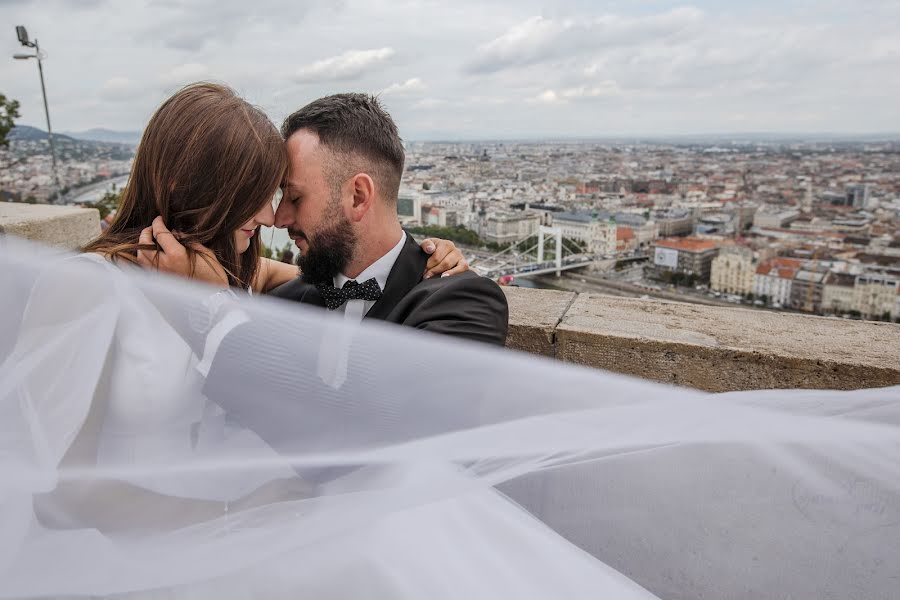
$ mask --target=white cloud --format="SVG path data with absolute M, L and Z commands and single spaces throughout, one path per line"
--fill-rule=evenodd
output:
M 184 63 L 173 68 L 162 76 L 162 82 L 168 86 L 182 85 L 205 79 L 210 76 L 210 70 L 206 65 L 198 63 Z
M 619 95 L 623 92 L 615 81 L 608 80 L 592 86 L 581 86 L 563 89 L 558 92 L 552 89 L 545 90 L 530 100 L 532 102 L 551 104 L 564 103 L 571 100 L 580 100 L 615 97 Z
M 420 109 L 428 109 L 442 107 L 447 105 L 448 103 L 446 100 L 434 98 L 425 98 L 418 101 L 413 104 L 413 108 Z
M 617 15 L 602 15 L 594 18 L 553 20 L 542 17 L 533 17 L 512 27 L 503 34 L 478 48 L 474 58 L 466 65 L 467 72 L 480 74 L 496 72 L 507 68 L 527 66 L 554 60 L 567 59 L 585 55 L 605 48 L 634 46 L 650 40 L 658 42 L 688 36 L 704 18 L 704 12 L 692 7 L 682 7 L 663 13 L 642 17 L 624 17 Z
M 417 78 L 411 78 L 402 83 L 395 83 L 384 89 L 381 93 L 384 95 L 404 95 L 424 91 L 427 87 L 421 79 Z
M 542 92 L 535 97 L 529 101 L 534 102 L 549 104 L 553 104 L 559 102 L 560 98 L 558 94 L 552 89 L 549 89 Z
M 140 87 L 138 83 L 126 77 L 112 77 L 104 82 L 101 89 L 101 95 L 104 99 L 113 101 L 130 99 L 140 92 Z
M 357 78 L 368 69 L 386 62 L 396 54 L 392 47 L 384 47 L 379 49 L 363 50 L 351 50 L 335 56 L 314 62 L 299 69 L 294 78 L 298 82 L 338 81 Z
M 611 80 L 608 80 L 592 86 L 581 86 L 574 88 L 565 89 L 561 94 L 563 98 L 568 99 L 591 98 L 612 97 L 620 94 L 621 90 L 616 82 Z
M 554 47 L 560 35 L 575 24 L 571 21 L 560 23 L 537 16 L 513 26 L 502 35 L 480 47 L 475 58 L 469 65 L 469 70 L 473 72 L 490 72 L 513 64 L 527 64 L 538 61 L 545 57 L 553 54 Z

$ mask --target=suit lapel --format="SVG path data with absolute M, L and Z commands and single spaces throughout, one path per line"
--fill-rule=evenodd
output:
M 366 314 L 366 318 L 385 320 L 396 305 L 422 280 L 428 256 L 408 232 L 406 241 L 388 277 L 381 297 Z
M 313 282 L 308 279 L 305 275 L 301 275 L 301 280 L 305 285 L 302 293 L 299 298 L 299 302 L 316 306 L 325 307 L 326 305 L 323 297 Z

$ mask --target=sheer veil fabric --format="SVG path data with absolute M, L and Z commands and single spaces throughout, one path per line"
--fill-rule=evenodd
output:
M 231 298 L 212 307 L 208 288 L 87 258 L 54 255 L 45 249 L 2 237 L 0 255 L 0 592 L 0 598 L 79 596 L 225 598 L 292 597 L 341 598 L 895 598 L 900 577 L 900 387 L 845 392 L 778 390 L 714 395 L 666 386 L 370 322 L 352 326 L 317 309 L 261 298 Z M 216 326 L 228 321 L 241 327 L 217 330 L 241 342 L 218 353 L 208 377 L 201 365 Z M 346 364 L 345 377 L 323 380 L 321 362 Z

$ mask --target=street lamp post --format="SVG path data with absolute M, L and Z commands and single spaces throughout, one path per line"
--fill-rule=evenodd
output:
M 37 38 L 30 42 L 27 31 L 24 26 L 16 26 L 17 37 L 22 46 L 34 48 L 36 54 L 15 54 L 13 58 L 19 60 L 26 60 L 32 58 L 36 58 L 38 66 L 48 134 L 48 139 L 50 147 L 53 173 L 55 184 L 56 199 L 57 203 L 62 203 L 60 191 L 60 183 L 58 175 L 56 155 L 50 119 L 42 67 L 42 57 Z

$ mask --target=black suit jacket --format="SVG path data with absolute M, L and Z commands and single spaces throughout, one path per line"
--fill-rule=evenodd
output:
M 508 306 L 505 296 L 499 286 L 493 281 L 470 272 L 448 277 L 423 278 L 428 256 L 408 234 L 406 242 L 388 277 L 382 296 L 368 312 L 365 318 L 376 319 L 438 333 L 500 345 L 505 345 L 508 327 Z M 324 307 L 324 301 L 313 283 L 302 276 L 271 291 L 272 296 Z

